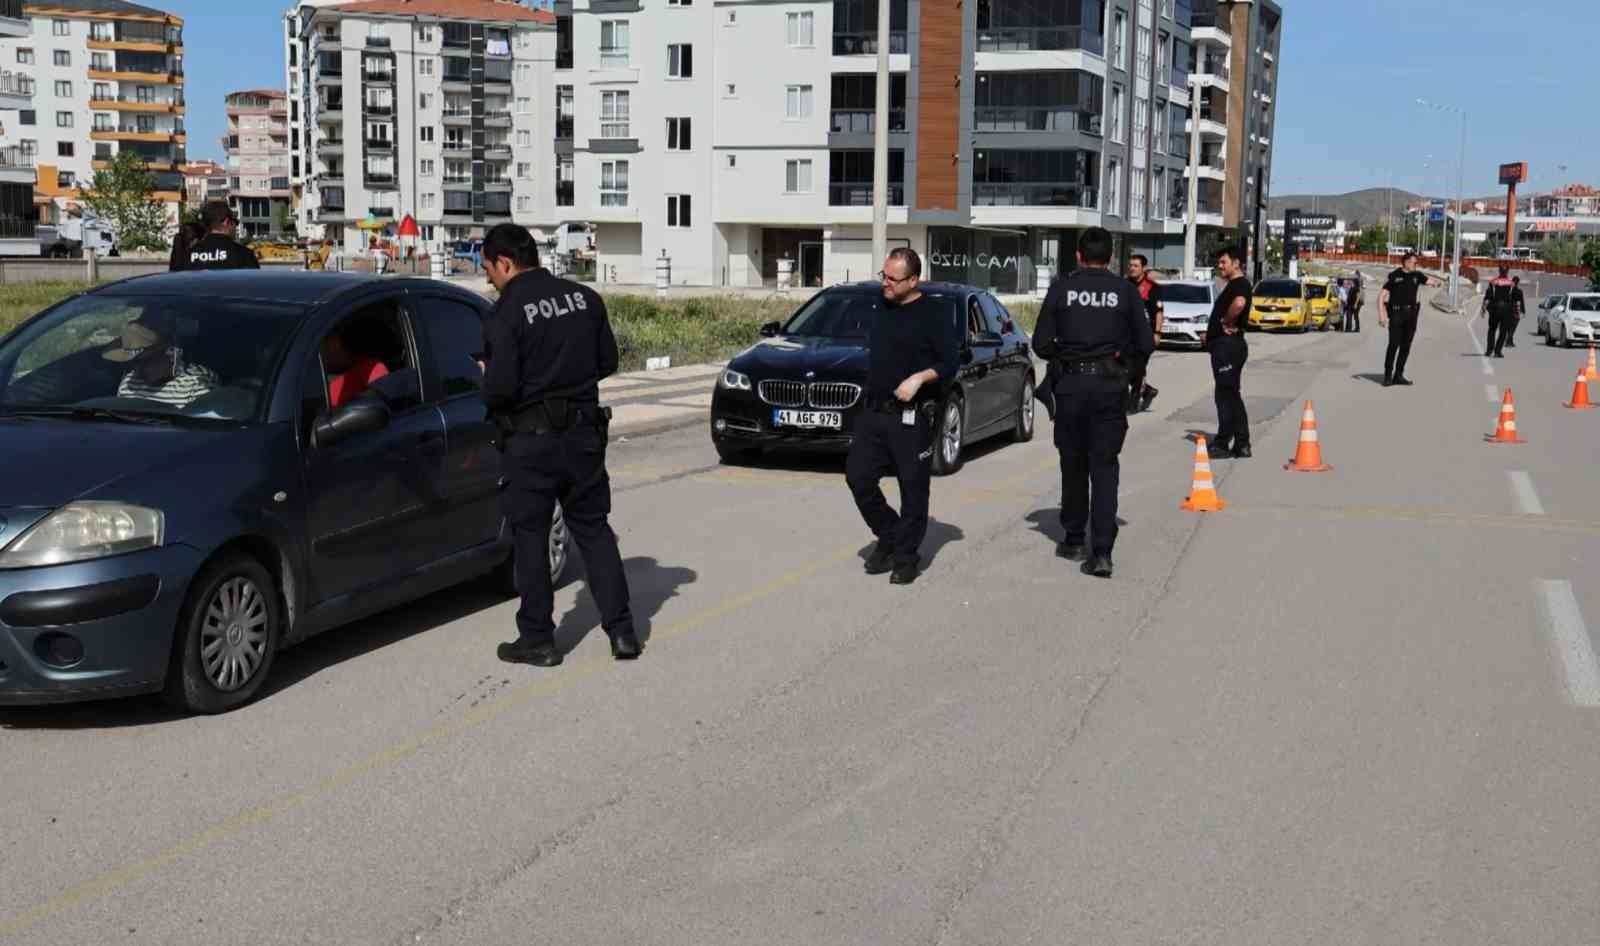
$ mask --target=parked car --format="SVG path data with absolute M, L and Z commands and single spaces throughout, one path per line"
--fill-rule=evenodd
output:
M 1600 292 L 1574 292 L 1547 298 L 1539 307 L 1536 324 L 1536 334 L 1544 336 L 1547 345 L 1569 347 L 1576 344 L 1593 345 L 1600 341 Z
M 1342 327 L 1344 316 L 1332 280 L 1326 277 L 1305 277 L 1302 281 L 1305 303 L 1311 319 L 1312 327 L 1320 331 L 1325 331 L 1336 326 Z
M 1163 346 L 1201 347 L 1212 308 L 1217 295 L 1215 283 L 1209 279 L 1166 282 L 1160 284 L 1164 317 L 1160 341 Z
M 848 447 L 854 424 L 861 413 L 868 358 L 868 328 L 884 307 L 881 285 L 875 282 L 833 286 L 812 297 L 785 323 L 771 323 L 761 328 L 764 339 L 731 360 L 715 384 L 710 422 L 712 442 L 725 462 L 740 462 L 767 447 L 784 446 L 837 451 Z M 1034 427 L 1034 381 L 1030 338 L 1015 323 L 1006 309 L 989 292 L 962 285 L 923 283 L 921 289 L 942 311 L 961 338 L 961 371 L 942 394 L 933 465 L 935 474 L 948 475 L 960 469 L 965 446 L 1002 434 L 1020 442 L 1031 439 Z
M 488 302 L 471 293 L 434 281 L 292 271 L 250 270 L 164 274 L 112 283 L 38 313 L 0 341 L 0 528 L 0 704 L 54 702 L 160 691 L 176 706 L 202 713 L 227 711 L 259 694 L 278 650 L 330 629 L 483 574 L 510 579 L 511 544 L 499 510 L 497 432 L 485 417 L 476 362 Z M 324 360 L 323 343 L 336 334 L 355 357 L 375 359 L 388 371 L 360 395 Z M 566 561 L 566 530 L 558 517 L 550 538 L 551 573 L 559 575 Z
M 1303 333 L 1310 330 L 1312 323 L 1302 284 L 1299 280 L 1279 277 L 1264 279 L 1256 285 L 1248 320 L 1248 328 L 1258 330 L 1293 329 Z

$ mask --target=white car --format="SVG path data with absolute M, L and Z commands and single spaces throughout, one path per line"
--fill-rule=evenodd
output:
M 1217 293 L 1214 282 L 1207 280 L 1183 280 L 1160 283 L 1160 287 L 1164 317 L 1160 341 L 1163 346 L 1200 347 Z
M 1546 344 L 1552 346 L 1559 344 L 1565 347 L 1580 344 L 1587 346 L 1600 342 L 1600 292 L 1576 292 L 1547 298 L 1540 306 L 1537 318 L 1536 333 L 1545 337 Z

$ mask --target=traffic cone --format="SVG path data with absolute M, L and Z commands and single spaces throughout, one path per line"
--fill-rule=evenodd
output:
M 1285 470 L 1300 472 L 1329 472 L 1333 468 L 1322 461 L 1318 431 L 1312 402 L 1307 400 L 1303 414 L 1299 441 L 1295 457 L 1283 466 Z
M 1197 437 L 1194 461 L 1194 469 L 1191 495 L 1179 506 L 1182 510 L 1203 512 L 1220 511 L 1227 505 L 1220 499 L 1215 490 L 1206 440 L 1202 437 Z
M 1588 395 L 1588 379 L 1585 371 L 1581 370 L 1576 377 L 1571 401 L 1563 406 L 1570 409 L 1591 410 L 1597 406 L 1590 403 Z
M 1600 381 L 1600 368 L 1597 368 L 1596 352 L 1595 348 L 1591 347 L 1588 352 L 1588 363 L 1584 371 L 1586 379 L 1590 381 Z
M 1486 436 L 1486 441 L 1493 443 L 1509 443 L 1518 444 L 1527 442 L 1517 436 L 1514 402 L 1511 389 L 1507 388 L 1504 397 L 1499 416 L 1498 426 L 1494 434 Z

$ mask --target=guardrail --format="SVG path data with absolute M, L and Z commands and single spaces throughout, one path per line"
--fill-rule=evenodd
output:
M 1548 273 L 1581 277 L 1591 277 L 1587 267 L 1520 261 L 1506 261 L 1488 257 L 1464 256 L 1462 260 L 1463 270 L 1470 268 L 1492 270 L 1503 264 L 1519 271 Z M 1337 262 L 1387 263 L 1398 266 L 1400 262 L 1399 255 L 1340 253 L 1323 252 L 1303 253 L 1303 258 Z M 1420 268 L 1448 270 L 1452 257 L 1433 254 L 1417 256 L 1417 264 Z

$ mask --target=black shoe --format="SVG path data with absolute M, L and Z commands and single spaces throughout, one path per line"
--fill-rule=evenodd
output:
M 902 563 L 894 566 L 889 582 L 894 585 L 909 585 L 916 581 L 919 575 L 918 563 Z
M 1141 400 L 1140 411 L 1149 411 L 1153 401 L 1159 394 L 1158 390 L 1151 387 L 1146 387 Z
M 1386 388 L 1393 386 L 1393 382 L 1391 378 L 1386 376 L 1382 381 L 1382 386 Z
M 632 630 L 626 630 L 610 636 L 611 650 L 614 658 L 618 660 L 630 660 L 637 659 L 642 652 L 642 645 Z
M 880 541 L 869 555 L 864 565 L 864 572 L 869 575 L 879 575 L 887 573 L 891 570 L 893 564 L 892 559 L 893 551 L 885 543 Z
M 1210 459 L 1214 460 L 1223 459 L 1229 459 L 1232 454 L 1227 446 L 1220 444 L 1209 444 L 1207 448 L 1207 452 Z
M 1074 562 L 1085 562 L 1088 558 L 1088 550 L 1084 542 L 1074 543 L 1064 541 L 1058 544 L 1056 551 L 1057 557 Z
M 1082 573 L 1093 577 L 1108 579 L 1113 576 L 1113 564 L 1109 555 L 1096 554 L 1081 566 Z
M 1407 378 L 1401 377 L 1396 377 L 1393 381 L 1393 385 L 1406 386 L 1412 386 L 1413 382 Z
M 548 668 L 559 666 L 563 661 L 563 655 L 552 645 L 531 645 L 520 641 L 500 644 L 497 649 L 497 655 L 500 660 L 508 663 L 525 664 Z
M 1231 457 L 1237 459 L 1251 458 L 1253 454 L 1249 445 L 1243 445 L 1241 446 L 1234 446 L 1230 451 Z

